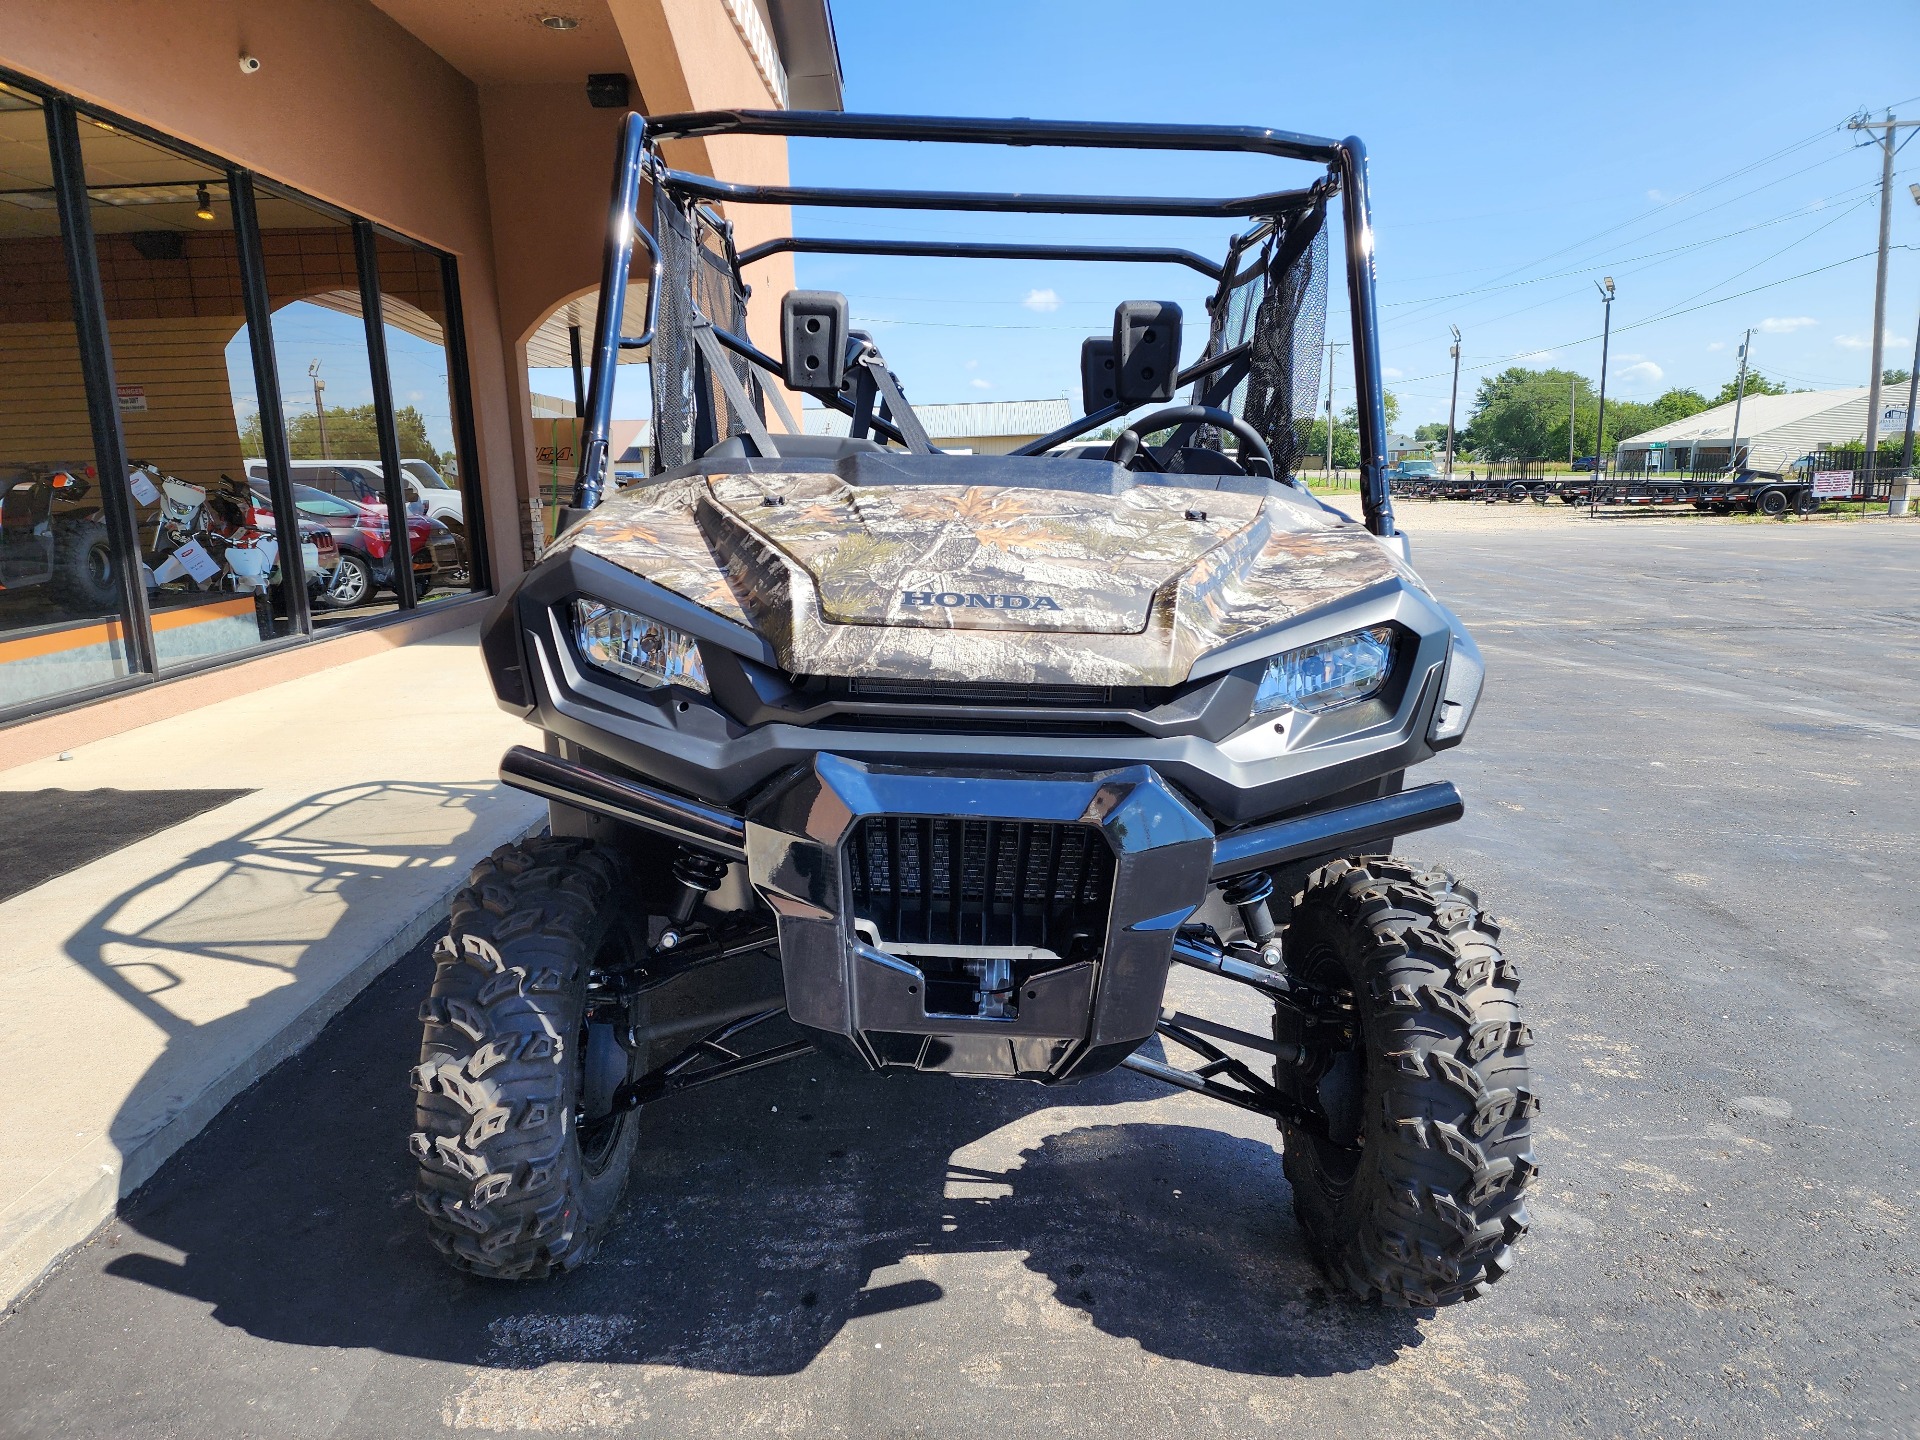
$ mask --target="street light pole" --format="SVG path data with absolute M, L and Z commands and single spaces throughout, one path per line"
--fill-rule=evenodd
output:
M 1598 415 L 1594 472 L 1596 486 L 1605 474 L 1604 428 L 1611 311 L 1615 290 L 1613 277 L 1609 276 L 1596 284 L 1602 296 L 1604 309 L 1603 347 L 1598 399 Z
M 1460 342 L 1461 334 L 1457 326 L 1450 326 L 1453 337 L 1451 352 L 1453 363 L 1452 395 L 1450 401 L 1445 460 L 1445 473 L 1448 478 L 1452 477 L 1455 448 L 1457 400 L 1459 369 L 1461 350 Z
M 1738 436 L 1748 362 L 1748 355 L 1753 331 L 1749 326 L 1739 348 L 1739 364 L 1735 406 L 1730 441 L 1728 467 L 1730 473 L 1738 470 Z

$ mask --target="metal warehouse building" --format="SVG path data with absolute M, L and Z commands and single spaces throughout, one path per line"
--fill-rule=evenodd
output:
M 1864 442 L 1869 389 L 1862 388 L 1748 396 L 1739 408 L 1738 463 L 1757 470 L 1778 471 L 1812 451 Z M 1617 443 L 1614 466 L 1617 475 L 1667 471 L 1707 471 L 1728 469 L 1736 406 L 1730 402 Z M 1878 432 L 1881 437 L 1898 434 L 1906 424 L 1906 407 L 1884 398 Z

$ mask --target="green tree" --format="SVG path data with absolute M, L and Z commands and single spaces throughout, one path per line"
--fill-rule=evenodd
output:
M 328 407 L 325 412 L 325 448 L 321 443 L 319 422 L 314 414 L 297 414 L 288 418 L 287 434 L 290 458 L 310 460 L 333 457 L 365 459 L 378 457 L 380 452 L 374 407 L 370 404 L 357 407 Z M 441 470 L 451 457 L 440 454 L 428 438 L 424 419 L 414 406 L 396 408 L 394 415 L 400 458 L 421 458 Z M 242 453 L 250 458 L 263 458 L 264 451 L 260 415 L 256 410 L 242 426 L 240 434 Z
M 1905 368 L 1883 370 L 1882 378 L 1883 386 L 1907 385 L 1910 380 L 1911 372 Z
M 1533 370 L 1514 367 L 1480 381 L 1470 414 L 1469 429 L 1475 454 L 1488 459 L 1530 459 L 1555 457 L 1567 453 L 1569 396 L 1571 391 L 1576 412 L 1586 420 L 1585 442 L 1576 426 L 1576 445 L 1591 445 L 1592 417 L 1596 407 L 1591 384 L 1585 377 L 1564 369 Z
M 1673 388 L 1665 392 L 1654 402 L 1652 407 L 1659 417 L 1655 424 L 1670 424 L 1690 417 L 1711 408 L 1709 402 L 1697 391 L 1687 388 Z
M 1757 370 L 1749 369 L 1746 376 L 1745 396 L 1764 395 L 1780 395 L 1789 392 L 1783 383 L 1770 380 Z M 1711 404 L 1715 406 L 1735 402 L 1738 386 L 1738 376 L 1725 383 Z
M 1428 422 L 1417 427 L 1414 438 L 1421 443 L 1444 447 L 1447 437 L 1447 426 L 1445 422 Z M 1456 449 L 1458 445 L 1458 438 L 1456 434 Z
M 1360 458 L 1358 429 L 1351 421 L 1354 413 L 1350 406 L 1345 417 L 1335 423 L 1333 435 L 1333 459 L 1336 467 L 1353 468 L 1358 466 Z M 1327 431 L 1325 418 L 1312 420 L 1307 427 L 1298 466 L 1317 469 L 1324 465 L 1327 452 Z

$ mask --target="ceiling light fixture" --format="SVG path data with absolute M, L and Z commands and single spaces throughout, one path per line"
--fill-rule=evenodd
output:
M 216 218 L 212 205 L 210 193 L 206 184 L 202 183 L 198 186 L 196 195 L 197 203 L 196 218 L 205 221 L 211 221 Z
M 565 32 L 577 29 L 580 23 L 579 18 L 558 14 L 547 14 L 539 17 L 539 23 L 550 30 L 557 32 Z

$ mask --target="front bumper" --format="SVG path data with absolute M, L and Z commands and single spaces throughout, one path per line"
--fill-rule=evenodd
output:
M 776 914 L 789 1015 L 799 1024 L 851 1041 L 868 1065 L 1057 1081 L 1110 1068 L 1154 1032 L 1176 932 L 1204 899 L 1213 861 L 1213 829 L 1151 771 L 1141 766 L 1076 778 L 917 774 L 823 755 L 765 795 L 746 818 L 746 852 L 750 880 Z M 933 1009 L 935 967 L 881 950 L 856 928 L 848 840 L 868 816 L 1085 828 L 1111 853 L 1112 875 L 1101 943 L 1093 959 L 1063 954 L 1031 958 L 1017 971 L 1007 1014 L 990 1018 Z M 1028 871 L 998 883 L 988 869 L 967 879 L 980 885 L 978 905 L 992 912 L 1003 885 L 1015 911 L 1036 888 L 1057 888 L 1058 878 Z
M 1138 765 L 1091 775 L 1030 776 L 1001 771 L 925 773 L 822 754 L 778 780 L 741 815 L 517 747 L 502 761 L 502 778 L 518 788 L 655 833 L 747 867 L 748 878 L 775 915 L 788 1013 L 870 1065 L 1053 1081 L 1099 1073 L 1130 1054 L 1154 1032 L 1177 931 L 1207 899 L 1209 885 L 1226 877 L 1356 848 L 1457 818 L 1463 809 L 1452 785 L 1439 784 L 1220 835 L 1152 769 Z M 989 953 L 1003 957 L 1001 987 L 991 992 L 980 971 Z

